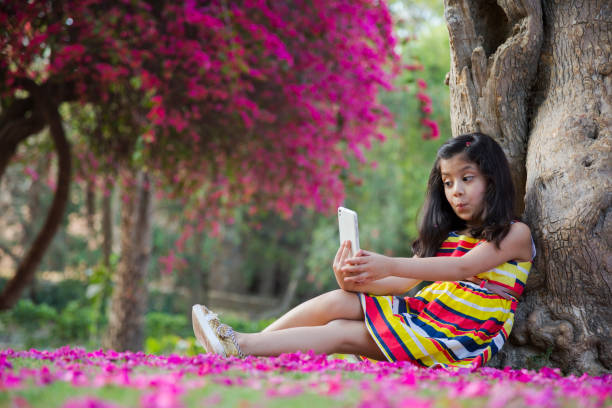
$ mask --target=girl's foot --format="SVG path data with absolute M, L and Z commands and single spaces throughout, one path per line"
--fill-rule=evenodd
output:
M 205 348 L 207 352 L 218 354 L 225 357 L 230 356 L 236 356 L 243 358 L 244 356 L 237 342 L 235 332 L 231 327 L 220 322 L 217 315 L 208 309 L 203 305 L 194 305 L 192 308 L 192 319 L 194 334 L 200 344 Z

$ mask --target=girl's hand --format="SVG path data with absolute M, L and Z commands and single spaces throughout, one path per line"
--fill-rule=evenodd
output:
M 365 284 L 390 276 L 393 265 L 393 258 L 388 257 L 383 255 L 368 251 L 360 250 L 355 257 L 348 258 L 345 265 L 341 269 L 345 276 L 343 281 L 361 284 Z
M 340 288 L 345 289 L 344 281 L 345 275 L 342 270 L 342 268 L 345 264 L 347 259 L 351 256 L 352 251 L 351 250 L 350 241 L 346 240 L 348 241 L 343 242 L 338 250 L 333 262 L 333 270 L 338 284 Z

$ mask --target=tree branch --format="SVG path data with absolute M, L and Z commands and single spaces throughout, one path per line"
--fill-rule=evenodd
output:
M 8 246 L 1 242 L 0 243 L 0 250 L 7 254 L 16 264 L 20 264 L 19 263 L 21 260 L 17 255 L 12 252 Z
M 60 224 L 67 204 L 70 183 L 71 163 L 71 155 L 70 146 L 63 129 L 60 115 L 50 93 L 50 86 L 39 86 L 32 82 L 25 85 L 35 101 L 36 108 L 42 112 L 46 121 L 50 127 L 50 133 L 55 145 L 58 156 L 58 166 L 57 187 L 53 201 L 44 224 L 28 252 L 19 265 L 15 275 L 6 285 L 0 295 L 0 310 L 4 310 L 13 306 L 19 298 L 23 290 L 33 279 L 36 269 Z

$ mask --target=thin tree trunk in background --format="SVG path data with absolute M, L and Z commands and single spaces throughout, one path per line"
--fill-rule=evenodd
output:
M 42 180 L 47 170 L 41 161 L 36 164 L 35 172 L 39 175 L 38 181 L 33 179 L 27 194 L 27 216 L 22 220 L 23 230 L 23 234 L 21 238 L 21 248 L 29 248 L 36 234 L 36 230 L 40 228 L 41 213 L 41 203 L 40 196 L 42 192 L 42 188 L 43 184 Z
M 12 252 L 11 248 L 1 243 L 0 244 L 0 251 L 1 251 L 11 258 L 15 264 L 19 264 L 21 260 L 21 258 L 16 254 Z
M 191 265 L 188 278 L 190 283 L 188 290 L 190 298 L 190 304 L 207 304 L 208 297 L 207 274 L 200 261 L 202 258 L 204 235 L 204 231 L 199 232 L 195 230 L 192 241 L 193 245 L 192 250 Z M 191 318 L 191 311 L 190 308 L 187 312 L 189 320 Z
M 607 0 L 588 0 L 578 3 L 550 0 L 496 1 L 490 0 L 445 0 L 445 15 L 449 29 L 451 50 L 451 69 L 449 77 L 453 135 L 474 131 L 488 133 L 499 141 L 509 158 L 519 201 L 515 207 L 524 210 L 524 217 L 531 228 L 538 252 L 525 292 L 517 310 L 515 324 L 508 342 L 492 362 L 498 366 L 511 365 L 525 367 L 530 360 L 550 353 L 551 363 L 568 372 L 581 373 L 585 371 L 595 374 L 612 369 L 612 307 L 612 278 L 610 271 L 612 180 L 610 157 L 612 129 L 612 11 Z
M 30 136 L 43 130 L 46 124 L 42 112 L 35 107 L 34 100 L 31 96 L 30 98 L 20 99 L 13 102 L 7 109 L 3 110 L 0 116 L 0 178 L 3 176 L 11 160 L 15 154 L 19 144 Z M 33 234 L 31 231 L 33 227 L 24 221 L 24 231 L 22 243 L 23 248 L 28 248 Z M 8 247 L 3 245 L 0 249 L 12 258 L 16 265 L 20 264 L 24 254 L 19 253 L 15 253 Z M 36 196 L 36 200 L 40 199 Z
M 240 242 L 240 238 L 236 229 L 229 227 L 223 234 L 219 244 L 219 252 L 215 258 L 215 262 L 211 267 L 209 276 L 207 278 L 207 284 L 208 288 L 220 291 L 225 291 L 239 294 L 243 294 L 247 293 L 247 286 L 243 274 L 243 266 L 244 258 Z
M 108 331 L 104 342 L 105 347 L 120 351 L 130 350 L 134 351 L 142 349 L 144 338 L 144 316 L 146 311 L 147 295 L 146 278 L 151 249 L 152 230 L 151 226 L 152 212 L 152 193 L 147 173 L 141 172 L 135 177 L 128 175 L 123 176 L 123 192 L 121 230 L 121 257 L 114 275 L 114 286 L 111 301 Z
M 95 229 L 95 223 L 94 221 L 96 209 L 95 206 L 95 197 L 96 199 L 95 190 L 95 184 L 91 180 L 87 180 L 86 187 L 86 198 L 85 202 L 86 206 L 86 213 L 87 223 L 90 235 L 90 237 L 94 237 L 96 232 Z
M 15 274 L 7 283 L 0 294 L 0 310 L 5 310 L 10 308 L 16 303 L 25 287 L 33 280 L 36 269 L 62 221 L 68 199 L 71 173 L 71 154 L 70 145 L 65 135 L 62 125 L 61 118 L 53 101 L 47 87 L 40 87 L 33 83 L 28 83 L 28 90 L 36 101 L 36 110 L 40 110 L 46 122 L 50 128 L 50 134 L 53 140 L 58 157 L 58 165 L 57 186 L 55 195 L 43 226 L 19 265 Z M 3 173 L 10 158 L 0 162 L 0 175 Z M 3 126 L 0 130 L 0 136 L 4 138 L 6 130 Z M 24 124 L 25 128 L 32 129 L 30 125 Z
M 275 297 L 275 289 L 277 276 L 276 275 L 276 265 L 273 264 L 268 267 L 264 268 L 257 273 L 259 281 L 258 294 L 265 297 Z
M 41 210 L 41 197 L 43 184 L 42 177 L 44 177 L 48 169 L 47 166 L 48 162 L 46 160 L 37 162 L 36 165 L 35 170 L 38 175 L 38 179 L 32 179 L 30 187 L 27 196 L 28 203 L 27 204 L 28 213 L 26 218 L 23 223 L 23 231 L 24 231 L 21 242 L 22 248 L 29 248 L 36 234 L 36 230 L 40 228 Z M 28 297 L 33 300 L 36 298 L 36 277 L 34 276 L 28 285 Z
M 279 304 L 276 308 L 264 312 L 257 316 L 255 320 L 268 319 L 274 317 L 278 317 L 289 310 L 293 304 L 297 291 L 298 285 L 305 275 L 306 269 L 306 254 L 303 250 L 296 258 L 296 263 L 290 277 L 288 284 Z
M 106 267 L 110 267 L 110 258 L 112 253 L 113 237 L 113 219 L 112 196 L 112 189 L 103 194 L 102 203 L 102 226 L 103 240 L 102 244 L 103 248 L 103 262 Z

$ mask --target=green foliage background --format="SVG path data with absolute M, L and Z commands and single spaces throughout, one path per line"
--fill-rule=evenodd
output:
M 299 210 L 293 220 L 284 220 L 273 214 L 249 216 L 245 210 L 235 213 L 235 224 L 223 226 L 221 238 L 204 235 L 201 240 L 188 240 L 182 255 L 187 263 L 169 276 L 164 274 L 160 258 L 173 248 L 182 231 L 181 205 L 163 200 L 155 205 L 152 258 L 150 264 L 149 312 L 146 318 L 147 341 L 146 346 L 148 352 L 195 352 L 188 315 L 193 297 L 183 295 L 198 289 L 204 294 L 216 284 L 207 280 L 213 268 L 229 256 L 228 247 L 240 254 L 238 294 L 282 297 L 297 263 L 306 265 L 292 304 L 336 287 L 331 264 L 339 244 L 338 239 L 336 213 L 322 214 Z M 416 238 L 417 218 L 423 201 L 428 173 L 439 145 L 450 136 L 449 92 L 444 80 L 450 63 L 447 31 L 442 16 L 442 6 L 419 0 L 393 2 L 392 8 L 398 15 L 398 35 L 410 41 L 400 41 L 398 48 L 406 64 L 420 64 L 425 68 L 420 71 L 406 71 L 396 79 L 397 90 L 381 94 L 384 103 L 394 115 L 397 127 L 383 130 L 388 139 L 385 143 L 373 145 L 366 155 L 371 164 L 352 163 L 352 176 L 361 179 L 359 183 L 347 183 L 347 193 L 344 205 L 358 212 L 362 248 L 396 256 L 411 256 L 411 243 Z M 38 278 L 13 310 L 0 314 L 0 346 L 52 347 L 64 344 L 78 344 L 93 348 L 98 347 L 106 322 L 106 309 L 112 286 L 112 270 L 120 254 L 115 254 L 110 269 L 100 265 L 102 255 L 100 246 L 91 244 L 92 237 L 70 234 L 67 225 L 72 218 L 85 216 L 85 185 L 75 182 L 63 227 L 55 238 L 39 269 L 43 271 L 58 271 L 64 277 L 57 283 Z M 40 207 L 49 208 L 53 192 L 40 180 L 23 179 L 25 162 L 13 164 L 2 179 L 2 189 L 10 190 L 14 224 L 26 225 L 35 231 L 42 218 L 30 219 L 25 208 L 32 198 L 28 191 L 38 182 Z M 434 111 L 432 117 L 440 126 L 441 138 L 433 141 L 423 139 L 420 107 L 416 97 L 418 78 L 426 80 Z M 22 155 L 37 154 L 40 164 L 36 170 L 54 179 L 54 165 L 45 154 L 52 150 L 47 138 L 42 135 L 21 148 Z M 258 331 L 269 323 L 269 319 L 255 321 L 240 314 L 225 316 L 225 321 L 244 331 Z M 0 235 L 0 243 L 4 248 L 17 244 Z M 69 107 L 61 113 L 72 120 L 87 120 L 81 117 L 71 117 Z M 79 137 L 68 127 L 69 136 L 75 141 Z M 275 280 L 263 292 L 266 278 Z

